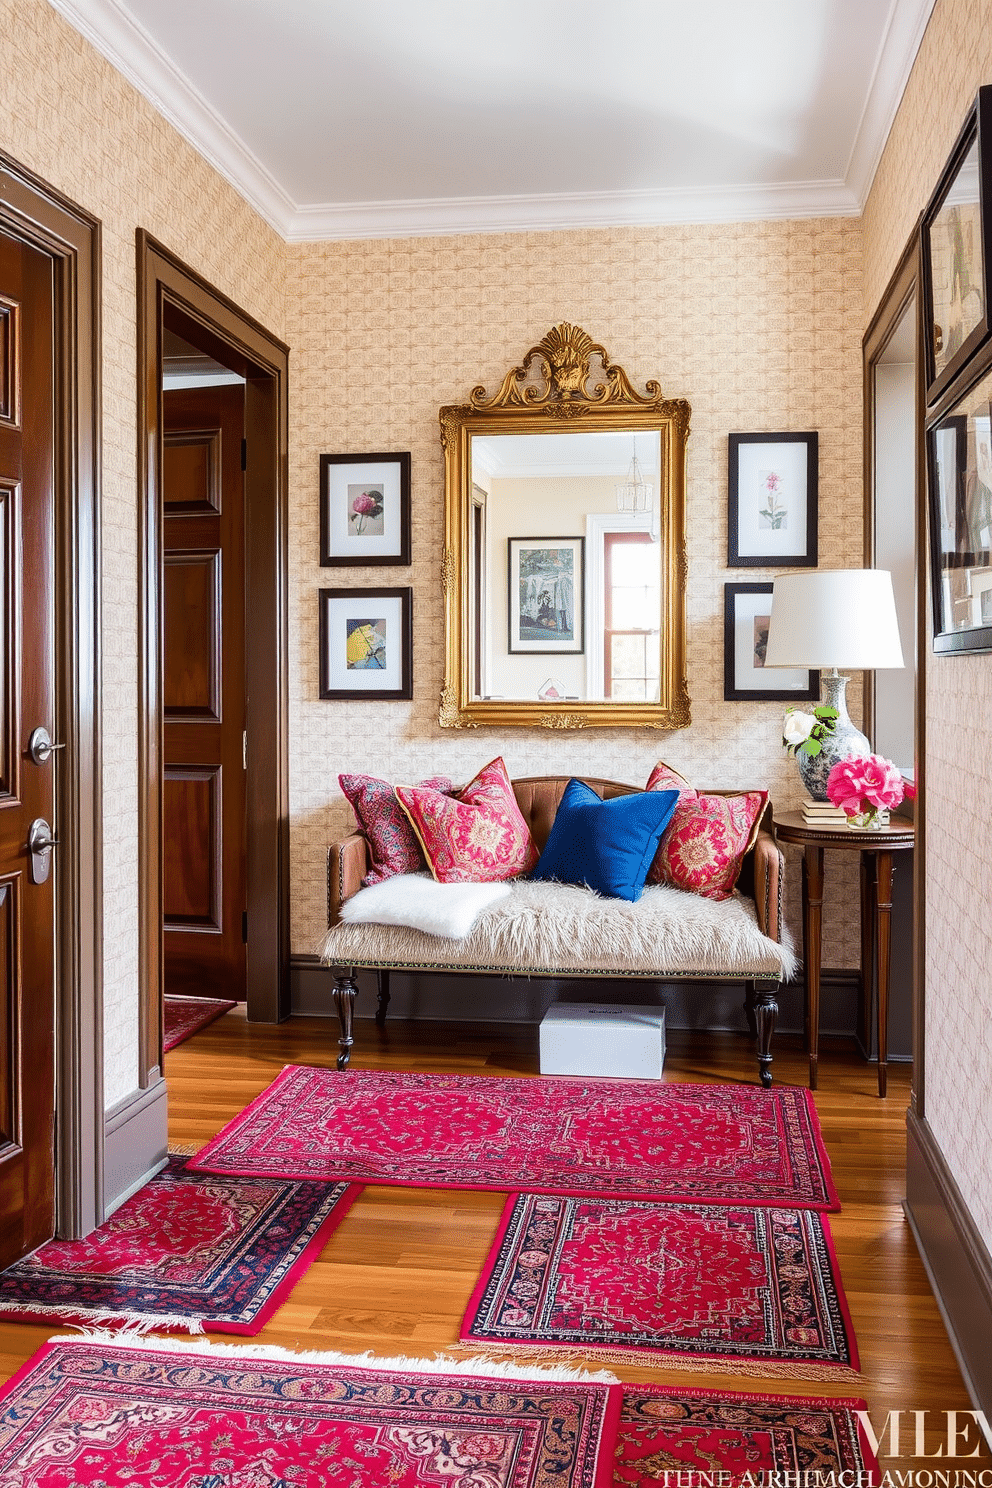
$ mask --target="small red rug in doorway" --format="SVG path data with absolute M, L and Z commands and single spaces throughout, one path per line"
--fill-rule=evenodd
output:
M 560 1382 L 551 1374 L 479 1367 L 298 1355 L 249 1347 L 140 1344 L 58 1339 L 42 1348 L 0 1392 L 0 1481 L 28 1488 L 99 1484 L 146 1488 L 166 1484 L 186 1488 L 345 1488 L 423 1488 L 427 1483 L 469 1488 L 610 1488 L 620 1387 L 598 1382 Z
M 508 1202 L 497 1238 L 464 1319 L 461 1336 L 466 1342 L 500 1348 L 542 1350 L 664 1367 L 716 1368 L 737 1373 L 835 1379 L 838 1368 L 858 1367 L 856 1346 L 825 1217 L 807 1210 L 723 1206 L 681 1206 L 612 1199 L 518 1195 Z
M 677 1387 L 625 1385 L 614 1463 L 614 1488 L 655 1488 L 666 1479 L 679 1488 L 699 1488 L 705 1483 L 731 1488 L 770 1482 L 876 1485 L 880 1482 L 878 1463 L 859 1422 L 858 1412 L 867 1410 L 863 1400 L 810 1398 L 681 1389 Z
M 0 1274 L 0 1316 L 18 1320 L 130 1325 L 139 1328 L 209 1330 L 250 1335 L 258 1332 L 314 1260 L 361 1190 L 358 1185 L 299 1182 L 258 1178 L 207 1177 L 185 1172 L 186 1158 L 175 1158 L 85 1240 L 51 1242 Z
M 190 1170 L 423 1186 L 619 1196 L 673 1201 L 840 1208 L 812 1099 L 807 1090 L 786 1086 L 771 1090 L 745 1085 L 704 1085 L 584 1078 L 511 1078 L 289 1067 L 190 1161 Z
M 164 1006 L 164 1052 L 168 1052 L 238 1004 L 234 1001 L 174 996 L 165 996 L 163 1000 Z

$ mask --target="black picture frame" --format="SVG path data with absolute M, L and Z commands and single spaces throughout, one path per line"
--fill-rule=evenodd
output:
M 319 590 L 319 698 L 328 700 L 371 701 L 407 700 L 412 698 L 412 650 L 413 644 L 412 587 L 383 588 L 327 588 Z M 365 648 L 359 660 L 352 637 L 363 630 L 359 643 Z M 376 654 L 381 652 L 381 663 L 376 661 Z
M 411 456 L 408 451 L 366 454 L 320 454 L 320 567 L 410 566 L 411 558 Z M 372 496 L 380 489 L 383 504 L 379 512 L 364 516 L 349 509 L 357 496 L 370 494 L 357 489 L 367 484 L 372 487 Z M 382 530 L 368 531 L 369 525 Z
M 817 700 L 820 694 L 820 675 L 818 670 L 783 668 L 763 669 L 763 659 L 746 668 L 743 658 L 757 655 L 760 642 L 756 623 L 763 617 L 766 621 L 764 633 L 767 642 L 767 618 L 753 600 L 766 596 L 771 599 L 773 585 L 769 582 L 733 582 L 724 584 L 724 701 L 773 701 L 791 703 Z M 805 678 L 801 685 L 796 685 L 801 670 Z M 744 685 L 748 678 L 753 685 Z M 774 678 L 778 685 L 770 685 Z
M 815 567 L 818 562 L 818 432 L 733 432 L 728 435 L 728 568 Z M 776 480 L 781 489 L 762 489 Z
M 552 655 L 582 655 L 585 649 L 584 621 L 585 603 L 585 537 L 576 535 L 560 536 L 527 536 L 507 538 L 507 654 Z M 562 635 L 554 605 L 555 597 L 552 592 L 553 568 L 560 567 L 562 553 L 570 553 L 569 577 L 571 588 L 571 631 Z M 521 582 L 523 554 L 526 550 L 550 555 L 542 570 L 538 559 L 538 571 L 532 576 L 536 587 L 534 598 L 542 603 L 543 615 L 525 615 L 522 599 Z
M 934 653 L 971 653 L 992 651 L 992 530 L 992 342 L 971 369 L 967 387 L 950 391 L 928 422 L 926 434 L 926 463 L 933 647 Z
M 924 357 L 927 404 L 934 405 L 947 391 L 990 336 L 992 309 L 992 85 L 980 88 L 921 219 L 920 236 L 924 325 Z

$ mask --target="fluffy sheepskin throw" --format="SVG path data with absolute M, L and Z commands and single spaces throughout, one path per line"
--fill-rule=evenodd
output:
M 426 875 L 403 874 L 392 876 L 383 882 L 360 890 L 341 906 L 342 919 L 349 924 L 377 924 L 408 927 L 434 936 L 462 940 L 468 936 L 479 916 L 512 893 L 507 883 L 438 883 Z
M 334 965 L 434 967 L 447 966 L 476 971 L 491 969 L 512 974 L 553 975 L 575 971 L 684 976 L 790 977 L 797 966 L 791 946 L 774 942 L 759 931 L 752 902 L 738 893 L 722 903 L 666 886 L 648 887 L 636 903 L 600 897 L 587 888 L 554 883 L 513 881 L 507 895 L 479 916 L 470 934 L 458 941 L 412 929 L 378 924 L 340 924 L 329 930 L 318 950 L 323 962 Z M 379 887 L 386 892 L 394 879 Z

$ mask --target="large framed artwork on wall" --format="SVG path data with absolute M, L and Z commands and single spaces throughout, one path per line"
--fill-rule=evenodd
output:
M 955 396 L 952 392 L 930 423 L 927 433 L 927 466 L 934 651 L 992 651 L 992 355 L 982 356 L 983 367 L 965 391 Z
M 818 436 L 815 431 L 798 433 L 731 433 L 728 437 L 728 567 L 815 567 L 818 560 Z
M 410 493 L 411 457 L 409 452 L 359 455 L 327 454 L 320 455 L 320 566 L 404 566 L 410 563 L 410 536 L 411 532 Z
M 935 404 L 989 336 L 992 287 L 992 86 L 981 87 L 921 221 L 921 251 L 923 275 L 925 373 L 928 404 Z

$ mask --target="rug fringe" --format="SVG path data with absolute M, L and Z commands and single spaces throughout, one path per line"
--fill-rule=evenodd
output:
M 113 1330 L 113 1337 L 125 1340 L 130 1337 L 140 1337 L 157 1328 L 182 1330 L 197 1338 L 204 1334 L 203 1319 L 189 1315 L 121 1313 L 110 1310 L 88 1312 L 84 1321 L 79 1307 L 40 1304 L 34 1305 L 18 1302 L 0 1302 L 0 1314 L 20 1315 L 28 1322 L 44 1323 L 48 1320 L 85 1330 Z
M 440 1354 L 431 1359 L 402 1356 L 380 1357 L 368 1351 L 356 1356 L 333 1351 L 308 1350 L 298 1352 L 274 1345 L 258 1344 L 241 1345 L 198 1340 L 195 1347 L 197 1353 L 226 1357 L 263 1359 L 278 1362 L 337 1365 L 420 1374 L 452 1373 L 460 1376 L 533 1380 L 537 1382 L 594 1383 L 614 1384 L 619 1382 L 613 1372 L 559 1364 L 550 1367 L 532 1366 L 496 1359 L 474 1353 L 463 1359 Z M 78 1333 L 54 1336 L 50 1342 L 97 1344 L 107 1347 L 127 1347 L 133 1341 L 120 1333 L 83 1327 Z M 190 1352 L 190 1345 L 182 1340 L 141 1336 L 140 1348 L 166 1352 Z
M 861 1374 L 849 1366 L 811 1362 L 770 1360 L 738 1360 L 671 1354 L 661 1350 L 624 1349 L 595 1346 L 579 1349 L 569 1345 L 542 1345 L 539 1349 L 527 1344 L 500 1343 L 495 1345 L 499 1350 L 538 1362 L 546 1356 L 558 1357 L 580 1368 L 587 1360 L 600 1360 L 606 1363 L 666 1370 L 705 1373 L 734 1374 L 757 1379 L 793 1379 L 854 1385 L 861 1383 Z M 450 1345 L 452 1353 L 462 1349 L 471 1352 L 472 1344 Z

